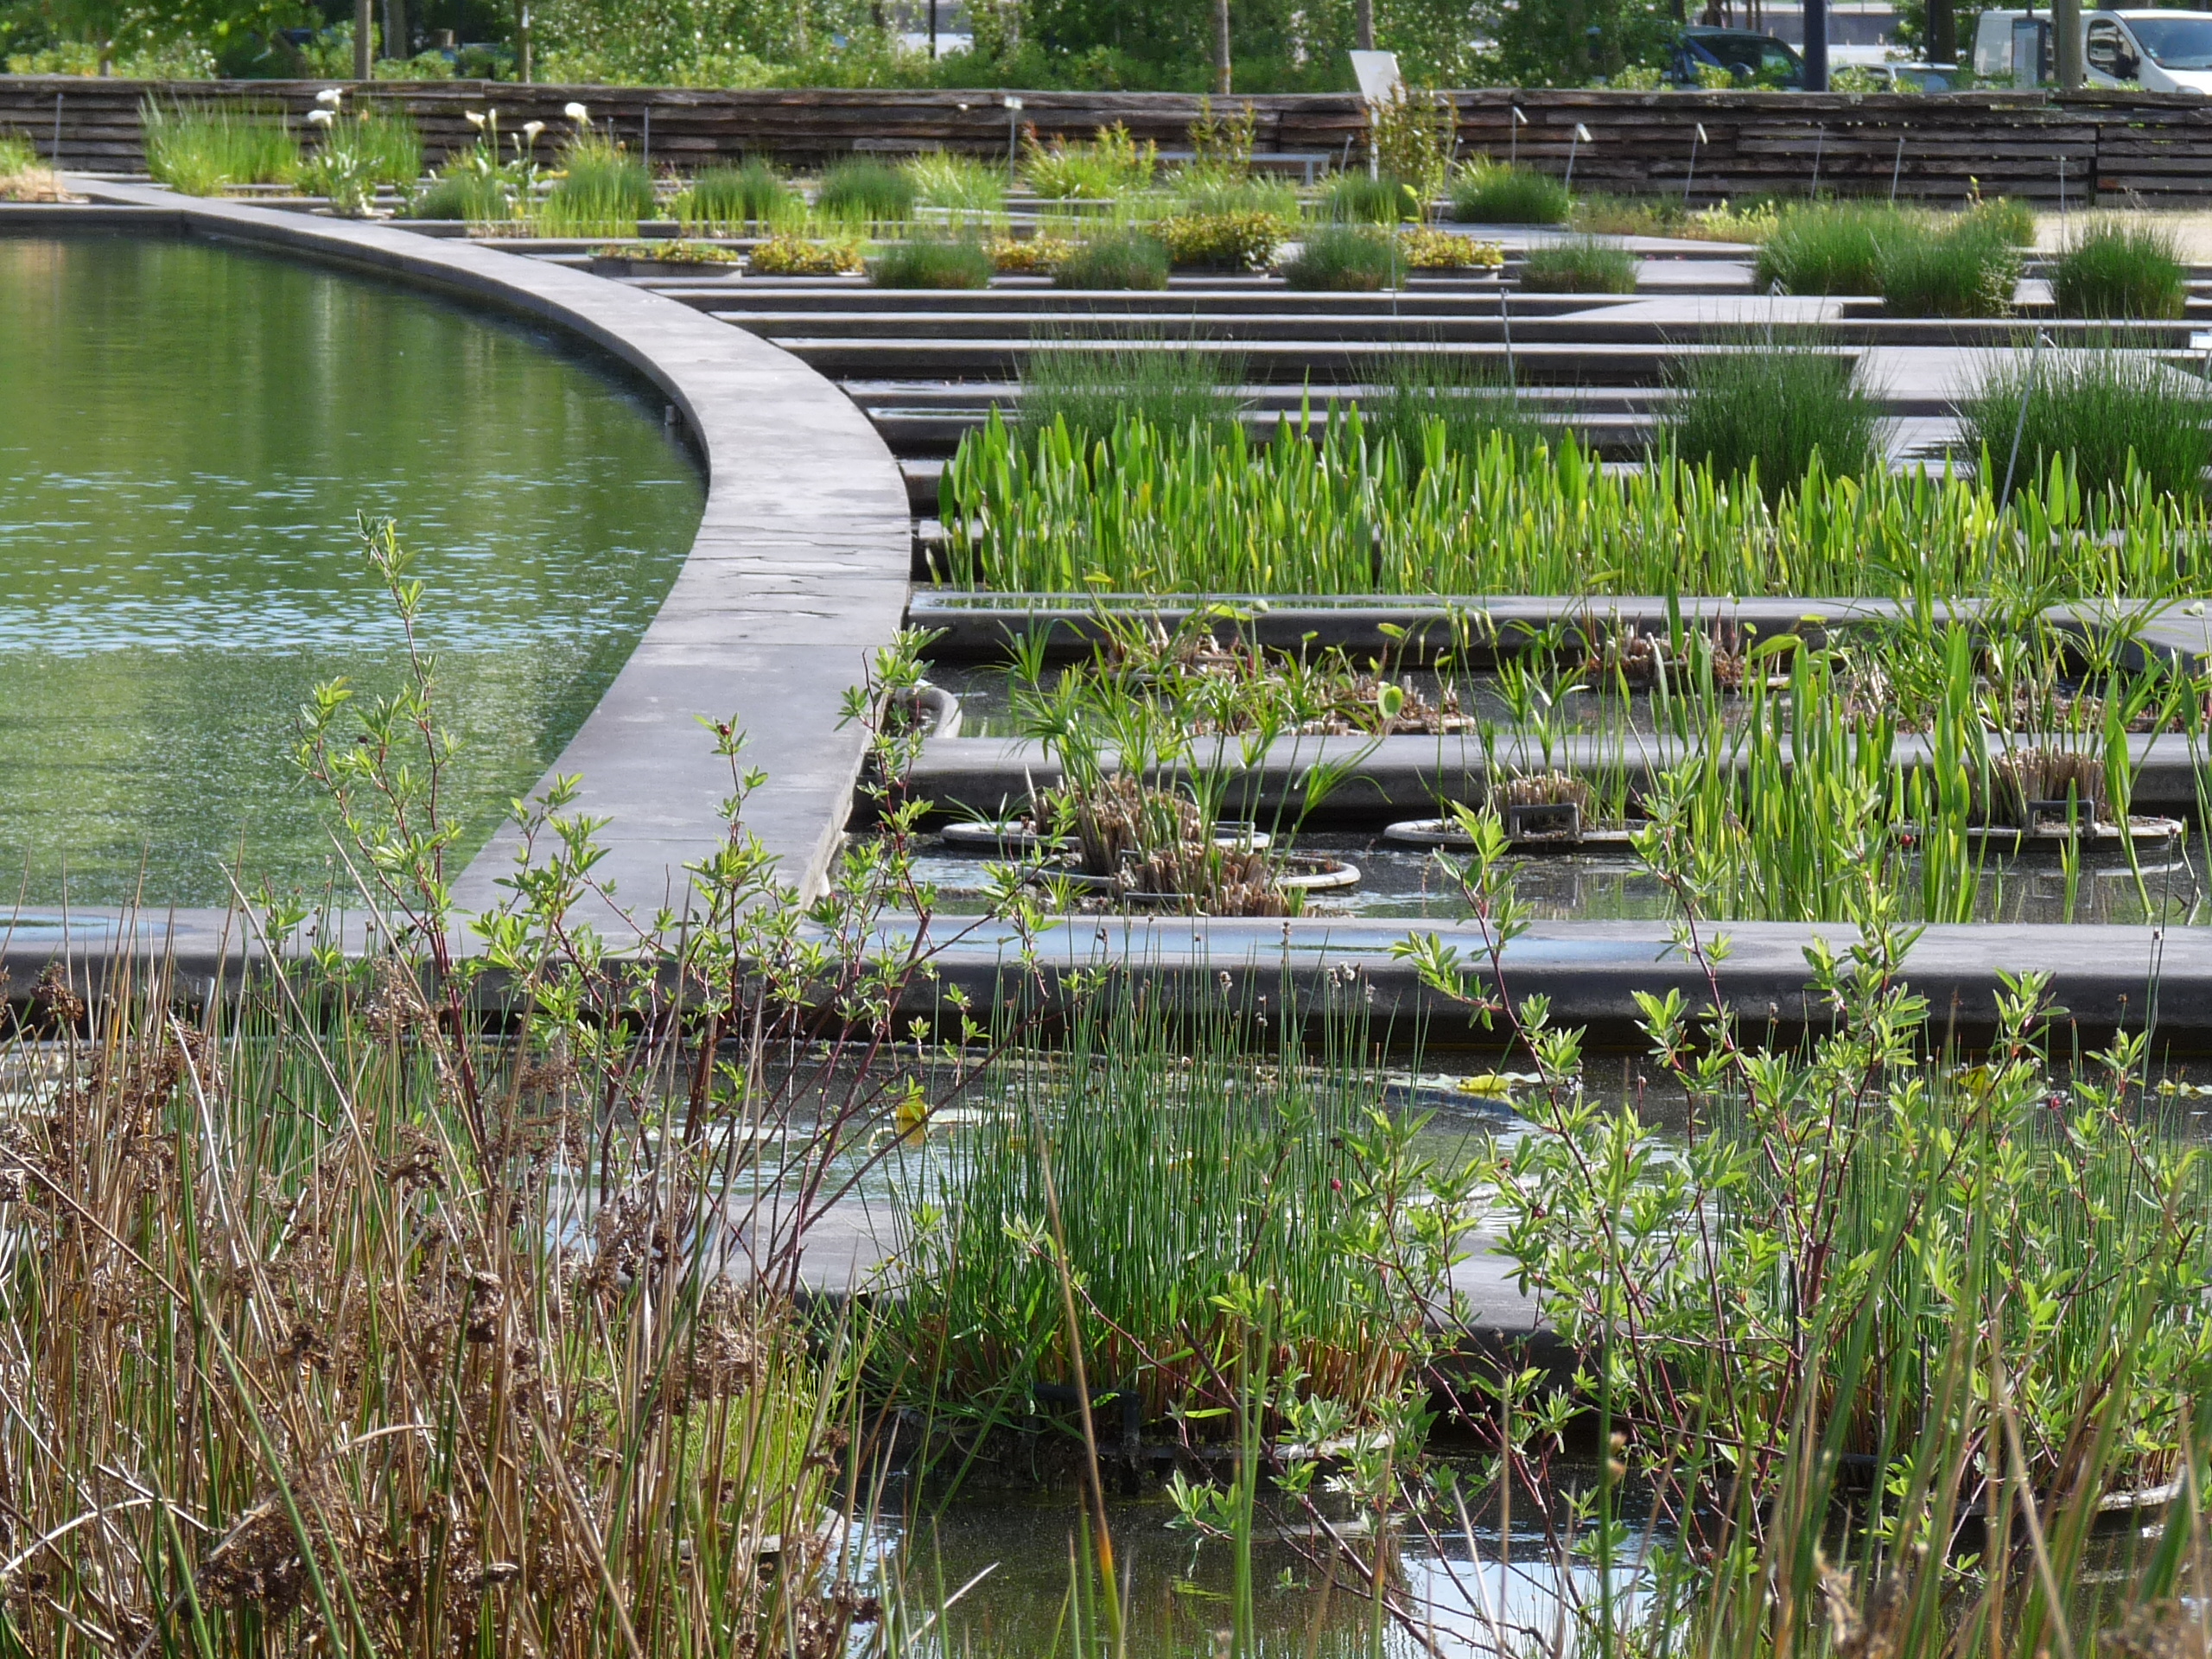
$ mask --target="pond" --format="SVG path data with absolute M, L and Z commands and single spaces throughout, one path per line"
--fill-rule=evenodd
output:
M 627 657 L 683 562 L 704 501 L 700 471 L 664 428 L 658 398 L 549 331 L 365 278 L 189 241 L 128 238 L 0 238 L 0 880 L 31 904 L 223 904 L 230 877 L 313 891 L 339 878 L 320 800 L 292 766 L 298 709 L 315 684 L 343 675 L 365 698 L 399 684 L 405 645 L 390 601 L 359 550 L 356 513 L 396 518 L 424 586 L 422 639 L 436 654 L 439 707 L 461 749 L 446 794 L 465 860 L 559 753 Z

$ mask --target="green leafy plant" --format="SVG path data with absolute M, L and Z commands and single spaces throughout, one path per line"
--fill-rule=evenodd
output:
M 858 273 L 864 269 L 864 257 L 858 242 L 849 239 L 817 240 L 787 233 L 779 233 L 757 245 L 747 257 L 749 270 L 756 275 L 779 276 L 823 276 Z
M 1248 99 L 1235 114 L 1217 112 L 1211 95 L 1200 94 L 1198 114 L 1190 129 L 1193 158 L 1192 173 L 1221 181 L 1241 181 L 1249 175 L 1256 141 L 1257 108 Z
M 1150 141 L 1137 143 L 1122 123 L 1099 129 L 1094 140 L 1072 142 L 1057 137 L 1049 146 L 1039 143 L 1033 133 L 1025 135 L 1020 173 L 1031 192 L 1047 200 L 1110 200 L 1122 194 L 1148 188 L 1157 170 L 1157 146 Z
M 1620 244 L 1597 238 L 1576 237 L 1529 248 L 1525 258 L 1519 283 L 1529 292 L 1601 294 L 1627 294 L 1635 292 L 1639 262 Z
M 1296 234 L 1297 222 L 1293 217 L 1262 210 L 1176 214 L 1154 223 L 1149 233 L 1166 249 L 1173 264 L 1207 270 L 1249 270 L 1265 268 L 1282 243 Z
M 1448 190 L 1453 219 L 1467 223 L 1554 225 L 1566 222 L 1573 203 L 1565 183 L 1534 168 L 1492 162 L 1484 157 L 1466 163 L 1451 181 Z
M 1457 144 L 1459 119 L 1457 107 L 1450 95 L 1401 82 L 1395 84 L 1387 98 L 1368 110 L 1370 149 L 1382 175 L 1405 181 L 1415 198 L 1414 219 L 1426 218 L 1429 201 L 1444 185 Z

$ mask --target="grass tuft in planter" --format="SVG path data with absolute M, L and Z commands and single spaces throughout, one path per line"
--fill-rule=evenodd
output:
M 504 222 L 512 218 L 514 203 L 507 181 L 499 175 L 474 168 L 450 166 L 412 196 L 407 209 L 408 216 L 416 219 L 490 223 Z
M 1380 387 L 1363 406 L 1364 421 L 1378 440 L 1395 442 L 1409 460 L 1425 457 L 1433 442 L 1447 455 L 1477 454 L 1499 434 L 1517 447 L 1532 447 L 1541 440 L 1542 429 L 1515 391 L 1479 367 L 1442 355 L 1410 353 L 1394 356 L 1379 377 Z
M 609 137 L 588 130 L 578 133 L 563 150 L 563 172 L 538 210 L 539 232 L 550 236 L 635 236 L 639 220 L 656 216 L 658 209 L 652 180 L 642 163 Z
M 1533 168 L 1478 160 L 1461 170 L 1449 186 L 1452 217 L 1460 223 L 1553 225 L 1567 221 L 1572 207 L 1571 194 L 1563 182 Z
M 1285 264 L 1281 271 L 1287 285 L 1294 289 L 1313 291 L 1373 292 L 1398 285 L 1402 277 L 1402 265 L 1393 242 L 1374 231 L 1343 225 L 1319 227 L 1306 236 L 1298 255 Z
M 825 171 L 817 192 L 814 207 L 824 217 L 851 224 L 895 223 L 911 219 L 918 194 L 914 180 L 899 168 L 874 160 L 855 159 L 839 162 Z
M 1319 204 L 1320 212 L 1330 222 L 1389 225 L 1421 219 L 1423 206 L 1419 192 L 1412 185 L 1388 175 L 1372 177 L 1363 173 L 1344 173 L 1331 181 Z
M 988 250 L 974 240 L 916 239 L 888 245 L 868 265 L 870 284 L 880 288 L 916 289 L 979 289 L 988 286 L 996 267 Z
M 1764 290 L 1778 283 L 1785 292 L 1796 295 L 1874 295 L 1882 292 L 1882 258 L 1885 247 L 1900 232 L 1901 217 L 1891 208 L 1837 204 L 1802 209 L 1787 213 L 1761 249 L 1754 271 L 1754 286 Z
M 214 197 L 227 186 L 253 183 L 289 183 L 301 162 L 298 145 L 282 113 L 228 105 L 163 105 L 149 99 L 140 107 L 147 168 L 153 178 L 182 194 Z
M 1639 262 L 1619 244 L 1596 238 L 1577 237 L 1529 251 L 1519 285 L 1529 292 L 1576 294 L 1628 294 L 1635 292 Z
M 2094 221 L 2072 238 L 2050 269 L 2050 276 L 2056 307 L 2062 316 L 2135 319 L 2174 319 L 2182 317 L 2188 295 L 2187 271 L 2171 232 L 2154 224 L 2114 218 Z
M 1678 397 L 1670 410 L 1664 440 L 1681 459 L 1728 477 L 1755 474 L 1769 496 L 1805 478 L 1817 454 L 1828 477 L 1857 474 L 1880 464 L 1880 401 L 1862 387 L 1852 359 L 1812 349 L 1809 342 L 1782 342 L 1761 337 L 1683 355 L 1674 372 Z
M 1085 450 L 1112 434 L 1123 419 L 1140 421 L 1154 430 L 1217 435 L 1236 426 L 1239 407 L 1234 391 L 1242 377 L 1241 361 L 1216 353 L 1162 340 L 1093 341 L 1076 336 L 1041 341 L 1024 359 L 1016 442 L 1033 449 L 1038 435 L 1062 423 Z
M 1003 210 L 1007 176 L 1003 166 L 940 149 L 913 157 L 904 163 L 902 170 L 914 186 L 918 203 L 960 213 L 996 213 Z
M 1169 285 L 1170 264 L 1167 251 L 1157 238 L 1138 229 L 1108 230 L 1088 238 L 1052 269 L 1053 283 L 1059 288 L 1081 290 L 1162 290 Z
M 1986 456 L 1992 490 L 2001 489 L 2018 431 L 2018 457 L 2011 468 L 2016 488 L 2047 478 L 2056 461 L 2071 472 L 2075 486 L 2087 493 L 2126 484 L 2132 467 L 2153 492 L 2179 495 L 2202 494 L 2204 470 L 2212 459 L 2212 395 L 2200 380 L 2146 355 L 2094 346 L 2088 349 L 2018 355 L 1989 374 L 1960 407 L 1967 448 Z
M 699 172 L 673 205 L 676 214 L 687 230 L 766 224 L 786 215 L 797 200 L 796 194 L 765 162 L 753 158 L 737 167 L 715 167 Z
M 1999 316 L 2009 311 L 2020 265 L 2014 247 L 1984 223 L 1967 219 L 1946 230 L 1905 229 L 1886 243 L 1881 263 L 1881 290 L 1887 312 L 1897 316 L 1955 318 Z

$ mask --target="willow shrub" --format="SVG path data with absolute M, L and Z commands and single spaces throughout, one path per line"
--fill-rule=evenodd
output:
M 1503 434 L 1458 454 L 1432 423 L 1416 455 L 1349 409 L 1326 423 L 1288 423 L 1271 443 L 1225 423 L 1193 440 L 1191 427 L 1122 418 L 1104 432 L 1043 413 L 1022 436 L 995 414 L 965 440 L 943 476 L 952 572 L 962 585 L 1004 590 L 1212 592 L 1252 594 L 1757 594 L 1913 598 L 1993 594 L 2163 596 L 2204 591 L 2212 581 L 2212 523 L 2196 499 L 2160 496 L 2139 473 L 2113 489 L 2085 490 L 2059 459 L 2000 509 L 1991 481 L 1924 472 L 1836 479 L 1820 465 L 1770 501 L 1759 489 L 1676 459 L 1614 472 L 1571 436 L 1532 447 Z

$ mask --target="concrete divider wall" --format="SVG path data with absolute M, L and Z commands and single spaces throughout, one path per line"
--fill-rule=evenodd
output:
M 1586 189 L 1681 195 L 1688 181 L 1695 200 L 1806 193 L 1814 183 L 1844 194 L 1897 193 L 1904 199 L 1956 204 L 1971 192 L 2081 201 L 2087 189 L 2153 202 L 2212 195 L 2212 107 L 2202 98 L 2126 92 L 1976 92 L 1927 96 L 1735 92 L 1649 92 L 1508 88 L 1453 92 L 1460 154 L 1509 155 L 1562 172 L 1578 123 L 1593 136 L 1575 155 L 1575 180 Z M 463 111 L 497 108 L 506 132 L 533 118 L 559 128 L 566 103 L 582 100 L 625 142 L 682 169 L 752 153 L 804 161 L 871 148 L 892 152 L 940 148 L 1003 155 L 1010 123 L 999 91 L 686 89 L 397 81 L 372 83 L 358 92 L 414 115 L 435 160 L 475 141 Z M 67 77 L 0 76 L 0 130 L 18 130 L 74 168 L 116 172 L 142 168 L 141 99 L 244 101 L 302 118 L 326 81 L 151 82 Z M 1198 100 L 1182 93 L 1021 92 L 1020 122 L 1043 137 L 1083 137 L 1115 121 L 1166 148 L 1185 147 Z M 1254 96 L 1261 151 L 1357 156 L 1365 126 L 1360 101 L 1350 94 Z M 1694 130 L 1700 123 L 1707 133 L 1689 179 Z M 1528 119 L 1515 134 L 1514 108 Z

